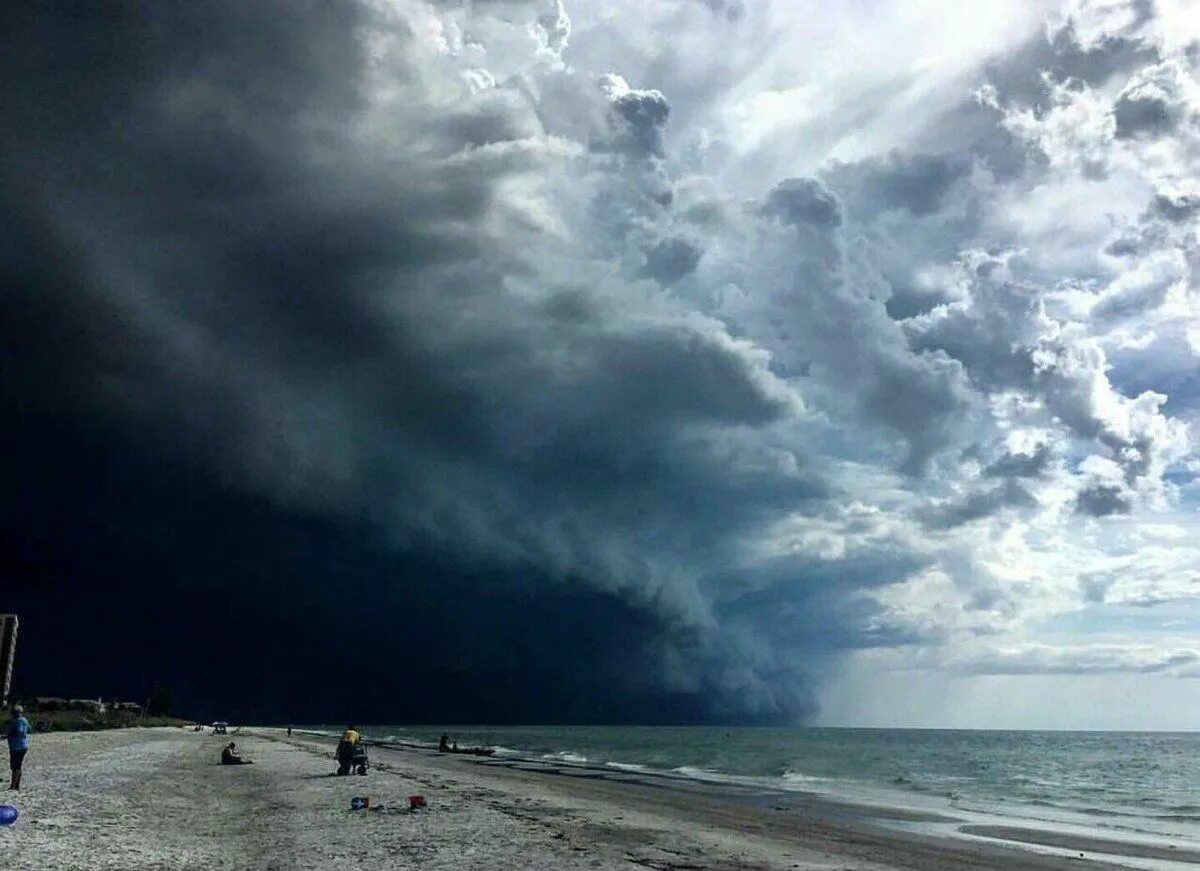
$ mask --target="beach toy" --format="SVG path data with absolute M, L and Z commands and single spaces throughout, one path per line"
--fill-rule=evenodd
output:
M 410 810 L 416 810 L 427 806 L 426 801 L 422 795 L 413 795 L 408 797 L 409 805 Z
M 16 824 L 19 813 L 16 807 L 5 804 L 0 806 L 0 825 L 9 826 Z
M 366 796 L 359 797 L 353 797 L 350 804 L 351 810 L 365 810 L 370 809 L 370 798 Z

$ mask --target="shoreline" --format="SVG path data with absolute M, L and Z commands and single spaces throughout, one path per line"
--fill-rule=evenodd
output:
M 1101 838 L 1095 838 L 1052 831 L 1018 826 L 967 825 L 960 828 L 965 833 L 993 839 L 1073 850 L 1097 852 L 1134 858 L 1156 859 L 1200 865 L 1200 851 Z
M 759 806 L 761 810 L 808 812 L 830 821 L 879 825 L 911 833 L 1045 849 L 1075 860 L 1083 853 L 1102 859 L 1155 860 L 1200 865 L 1200 845 L 1187 838 L 1133 831 L 1122 834 L 1060 820 L 1032 818 L 978 810 L 916 808 L 903 806 L 914 797 L 900 792 L 875 791 L 868 797 L 830 790 L 821 790 L 774 786 L 767 779 L 710 773 L 706 776 L 690 775 L 678 771 L 559 757 L 552 754 L 537 755 L 508 750 L 507 754 L 473 762 L 489 767 L 501 767 L 554 777 L 578 777 L 664 789 L 709 791 Z M 383 739 L 370 742 L 381 747 L 410 752 L 439 755 L 430 743 Z M 328 734 L 317 730 L 305 730 L 305 734 L 322 740 Z M 1159 867 L 1140 862 L 1138 867 Z
M 987 822 L 978 822 L 986 815 L 974 812 L 954 816 L 938 811 L 900 807 L 901 793 L 891 796 L 898 804 L 872 802 L 828 792 L 776 788 L 748 778 L 714 776 L 706 779 L 673 771 L 639 768 L 583 760 L 559 759 L 520 754 L 479 759 L 447 756 L 420 742 L 383 740 L 369 742 L 382 748 L 465 761 L 488 768 L 504 768 L 540 776 L 574 778 L 683 792 L 745 803 L 765 812 L 803 813 L 835 825 L 864 826 L 955 843 L 983 843 L 1069 859 L 1076 868 L 1082 858 L 1121 863 L 1121 867 L 1164 868 L 1200 865 L 1200 848 L 1174 845 L 1165 837 L 1150 839 L 1138 835 L 1122 838 L 1082 831 L 1070 824 L 994 816 Z M 307 729 L 304 733 L 321 741 L 329 738 L 325 733 Z
M 19 803 L 22 815 L 19 825 L 0 831 L 0 865 L 17 869 L 152 868 L 379 868 L 712 869 L 846 869 L 850 871 L 988 869 L 1184 868 L 1184 863 L 1151 856 L 1119 860 L 1096 850 L 1112 849 L 1112 842 L 1036 844 L 1019 828 L 945 836 L 927 828 L 959 825 L 955 821 L 836 802 L 797 792 L 781 798 L 748 787 L 736 788 L 630 772 L 536 765 L 522 760 L 450 757 L 431 749 L 373 744 L 369 776 L 333 776 L 333 739 L 300 732 L 288 739 L 282 729 L 248 728 L 228 737 L 165 728 L 37 736 Z M 216 763 L 223 740 L 233 740 L 257 765 L 232 768 Z M 368 794 L 378 812 L 350 811 L 350 797 Z M 424 795 L 429 808 L 410 814 L 406 797 Z

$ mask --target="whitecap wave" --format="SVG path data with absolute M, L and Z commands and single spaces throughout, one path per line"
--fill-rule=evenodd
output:
M 830 778 L 816 776 L 790 770 L 786 770 L 781 776 L 781 779 L 786 786 L 796 786 L 826 784 L 830 782 Z
M 556 752 L 543 754 L 541 758 L 550 760 L 559 761 L 577 764 L 583 764 L 589 761 L 587 757 L 570 751 L 560 751 Z
M 730 779 L 726 775 L 707 769 L 688 766 L 682 766 L 671 769 L 672 772 L 691 778 L 703 780 L 717 780 L 724 781 Z

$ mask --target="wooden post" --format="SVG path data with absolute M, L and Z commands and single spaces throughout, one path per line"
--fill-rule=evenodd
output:
M 0 702 L 4 707 L 8 706 L 11 687 L 19 622 L 17 614 L 0 614 Z

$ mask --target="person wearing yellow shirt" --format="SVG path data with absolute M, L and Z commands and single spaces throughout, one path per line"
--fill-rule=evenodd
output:
M 362 740 L 362 736 L 353 726 L 349 726 L 344 732 L 337 745 L 336 756 L 338 763 L 338 774 L 343 775 L 349 773 L 353 765 L 356 749 Z

